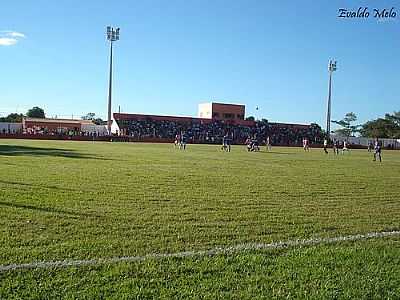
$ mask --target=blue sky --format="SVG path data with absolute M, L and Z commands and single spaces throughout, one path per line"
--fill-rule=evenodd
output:
M 360 122 L 400 109 L 399 89 L 400 83 L 400 6 L 398 1 L 325 1 L 305 0 L 281 1 L 163 0 L 133 1 L 68 0 L 52 1 L 12 0 L 1 3 L 0 34 L 0 61 L 1 69 L 0 116 L 16 111 L 23 112 L 33 106 L 43 106 L 48 116 L 77 117 L 92 111 L 106 119 L 109 48 L 105 38 L 105 29 L 108 24 L 121 27 L 121 39 L 115 46 L 113 110 L 117 110 L 119 104 L 123 112 L 196 116 L 198 103 L 214 101 L 246 104 L 247 114 L 266 118 L 271 121 L 307 123 L 316 122 L 324 127 L 328 79 L 327 65 L 330 58 L 338 59 L 338 70 L 334 75 L 332 118 L 338 119 L 351 110 L 358 115 Z M 339 8 L 356 9 L 360 6 L 379 9 L 395 7 L 398 17 L 388 20 L 377 20 L 371 16 L 367 19 L 341 19 L 337 17 Z M 24 34 L 17 36 L 11 32 Z

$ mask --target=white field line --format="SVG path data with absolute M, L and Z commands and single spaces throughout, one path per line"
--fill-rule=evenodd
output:
M 142 256 L 134 256 L 107 258 L 84 260 L 70 260 L 41 262 L 37 262 L 20 264 L 0 265 L 0 272 L 11 271 L 25 269 L 31 269 L 44 268 L 42 269 L 65 267 L 74 267 L 96 265 L 113 264 L 123 262 L 137 262 L 152 259 L 181 258 L 199 256 L 211 256 L 219 254 L 225 254 L 256 250 L 270 250 L 301 246 L 306 246 L 322 244 L 328 244 L 346 241 L 355 241 L 365 239 L 379 238 L 400 235 L 400 231 L 393 231 L 389 232 L 374 232 L 370 233 L 336 237 L 328 238 L 319 238 L 304 240 L 294 240 L 282 242 L 275 242 L 267 244 L 263 243 L 249 243 L 226 247 L 220 247 L 208 250 L 190 251 L 160 254 L 155 253 Z

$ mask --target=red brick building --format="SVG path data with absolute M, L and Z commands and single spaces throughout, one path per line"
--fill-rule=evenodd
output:
M 245 106 L 246 105 L 217 103 L 212 102 L 210 103 L 205 103 L 199 104 L 198 111 L 198 117 L 201 118 L 211 119 L 218 120 L 245 120 Z

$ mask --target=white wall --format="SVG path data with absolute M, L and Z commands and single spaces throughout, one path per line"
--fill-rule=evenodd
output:
M 118 124 L 115 119 L 112 119 L 111 129 L 111 133 L 119 135 L 121 135 L 121 132 L 119 127 Z M 106 131 L 107 133 L 107 128 Z
M 97 133 L 95 134 L 98 135 L 102 136 L 103 135 L 107 135 L 107 129 L 105 125 L 87 124 L 82 124 L 81 127 L 81 131 L 84 132 L 91 134 Z
M 211 119 L 212 117 L 212 103 L 202 103 L 198 105 L 198 117 L 200 118 Z
M 334 135 L 330 137 L 337 140 L 342 141 L 346 140 L 347 141 L 351 144 L 367 146 L 369 142 L 373 142 L 371 143 L 374 144 L 375 139 L 371 138 L 359 137 L 345 137 Z M 394 145 L 395 149 L 400 149 L 400 139 L 396 139 L 378 138 L 379 142 L 380 140 L 383 146 L 385 147 L 389 145 Z

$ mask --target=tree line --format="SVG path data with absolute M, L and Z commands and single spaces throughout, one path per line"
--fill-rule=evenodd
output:
M 400 139 L 400 111 L 396 111 L 392 113 L 394 114 L 386 113 L 384 117 L 378 118 L 374 120 L 370 120 L 363 124 L 353 124 L 357 121 L 357 117 L 354 112 L 350 112 L 346 114 L 344 118 L 340 120 L 333 120 L 332 123 L 338 124 L 340 128 L 335 131 L 334 132 L 346 137 L 354 136 L 358 134 L 363 137 L 374 138 L 374 137 L 385 138 L 391 138 Z
M 17 123 L 21 123 L 23 118 L 23 117 L 40 118 L 45 118 L 45 113 L 43 109 L 39 107 L 33 107 L 27 111 L 26 115 L 22 114 L 14 113 L 12 113 L 5 117 L 1 117 L 0 120 L 0 122 Z

